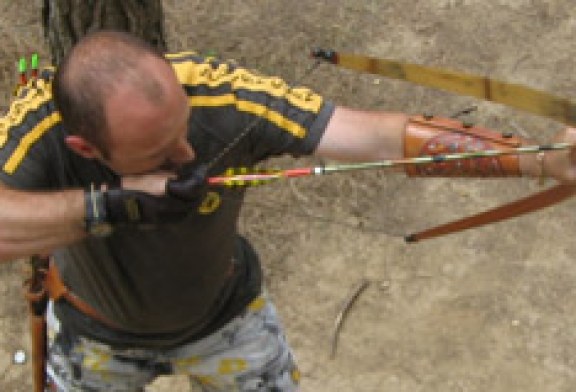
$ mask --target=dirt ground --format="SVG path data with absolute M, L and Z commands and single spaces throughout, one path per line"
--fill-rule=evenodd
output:
M 576 390 L 576 289 L 574 200 L 525 217 L 415 245 L 405 245 L 401 235 L 497 205 L 539 190 L 536 182 L 528 179 L 484 180 L 406 179 L 403 175 L 374 171 L 289 181 L 251 190 L 239 227 L 257 246 L 264 262 L 268 290 L 277 305 L 302 370 L 304 391 L 411 391 L 565 392 Z M 576 8 L 568 0 L 415 0 L 409 1 L 343 0 L 285 1 L 275 0 L 165 0 L 167 36 L 172 50 L 191 49 L 236 60 L 243 65 L 308 85 L 340 104 L 356 107 L 448 116 L 476 104 L 478 109 L 470 118 L 481 125 L 530 136 L 540 142 L 548 141 L 562 125 L 493 104 L 324 65 L 302 79 L 313 62 L 307 57 L 310 48 L 323 47 L 482 74 L 571 97 L 576 89 L 574 32 L 576 27 Z M 21 262 L 0 265 L 0 391 L 28 391 L 31 385 L 29 367 L 11 363 L 14 351 L 29 348 L 25 305 L 21 295 Z M 15 78 L 14 65 L 18 55 L 35 48 L 45 56 L 39 25 L 39 1 L 26 3 L 0 0 L 0 68 L 4 107 Z M 362 278 L 370 283 L 354 304 L 343 324 L 335 359 L 329 359 L 331 331 L 340 305 Z M 150 386 L 149 391 L 188 391 L 184 378 L 162 379 Z M 281 159 L 276 163 L 284 167 L 312 164 L 318 161 Z

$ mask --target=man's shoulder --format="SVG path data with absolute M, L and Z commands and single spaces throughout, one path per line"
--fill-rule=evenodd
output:
M 46 74 L 46 78 L 40 78 L 29 83 L 18 90 L 16 95 L 10 104 L 8 111 L 0 117 L 0 148 L 6 143 L 9 137 L 15 133 L 24 135 L 30 132 L 42 133 L 60 121 L 60 116 L 54 106 L 52 99 L 50 74 Z
M 46 135 L 61 124 L 61 118 L 53 103 L 49 78 L 40 78 L 20 88 L 10 105 L 8 111 L 0 117 L 0 153 L 1 169 L 8 174 L 13 174 L 27 156 L 32 147 L 40 145 L 38 142 Z

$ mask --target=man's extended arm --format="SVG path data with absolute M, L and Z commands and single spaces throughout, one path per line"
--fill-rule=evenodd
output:
M 342 107 L 337 107 L 316 150 L 315 155 L 332 159 L 348 161 L 365 161 L 395 159 L 404 158 L 405 131 L 410 118 L 406 114 L 359 110 Z M 544 161 L 539 161 L 536 154 L 519 155 L 519 170 L 522 175 L 538 177 L 544 174 L 564 183 L 576 183 L 576 152 L 564 151 L 556 152 L 548 151 Z M 555 141 L 576 143 L 576 129 L 569 129 L 557 134 Z M 533 144 L 528 140 L 524 140 L 523 144 Z

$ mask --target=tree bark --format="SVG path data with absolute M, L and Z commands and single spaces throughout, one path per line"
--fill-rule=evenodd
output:
M 83 36 L 93 31 L 108 29 L 130 32 L 142 38 L 161 50 L 166 50 L 166 42 L 164 33 L 163 14 L 161 0 L 44 0 L 43 4 L 42 15 L 43 30 L 50 50 L 52 63 L 57 66 L 69 49 Z

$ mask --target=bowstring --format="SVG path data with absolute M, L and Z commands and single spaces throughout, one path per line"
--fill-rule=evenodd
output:
M 302 83 L 323 61 L 318 59 L 314 63 L 305 70 L 304 73 L 291 84 L 288 84 L 288 90 L 282 95 L 275 98 L 261 115 L 255 118 L 247 125 L 243 131 L 239 134 L 229 143 L 214 157 L 206 164 L 206 170 L 210 169 L 243 140 L 258 126 L 266 120 L 265 115 L 270 112 L 274 104 L 287 97 L 294 87 Z

